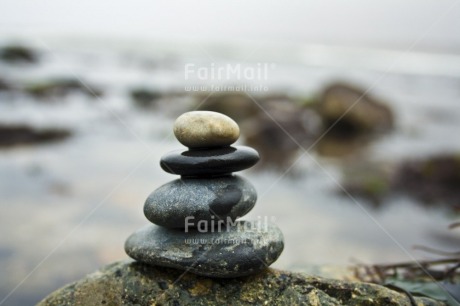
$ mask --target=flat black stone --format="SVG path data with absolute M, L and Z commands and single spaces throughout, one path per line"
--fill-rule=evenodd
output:
M 168 153 L 161 158 L 160 165 L 165 172 L 185 176 L 215 176 L 240 171 L 251 167 L 259 161 L 259 155 L 256 150 L 245 146 L 235 146 L 233 147 L 224 147 L 211 149 L 195 150 L 189 150 L 185 151 L 179 150 L 173 151 Z

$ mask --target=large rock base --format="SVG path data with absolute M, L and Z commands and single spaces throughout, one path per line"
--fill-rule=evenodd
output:
M 407 295 L 376 285 L 366 283 L 348 282 L 326 279 L 271 269 L 266 270 L 255 275 L 232 279 L 216 279 L 199 276 L 174 269 L 154 267 L 135 262 L 126 261 L 112 264 L 94 273 L 79 281 L 62 288 L 51 294 L 38 304 L 39 306 L 62 305 L 216 305 L 412 305 Z M 417 305 L 443 305 L 445 304 L 426 298 L 415 298 Z

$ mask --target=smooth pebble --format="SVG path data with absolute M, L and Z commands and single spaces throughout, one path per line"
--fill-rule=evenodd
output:
M 227 116 L 220 113 L 208 111 L 191 111 L 183 114 L 176 119 L 173 129 L 176 137 L 180 143 L 190 148 L 207 148 L 223 146 L 228 146 L 232 144 L 238 139 L 240 132 L 238 125 L 234 120 Z
M 151 193 L 147 199 L 144 206 L 144 213 L 147 219 L 153 223 L 162 226 L 170 228 L 176 228 L 195 227 L 200 220 L 208 222 L 221 220 L 225 220 L 229 217 L 234 220 L 247 214 L 255 205 L 257 198 L 257 194 L 253 185 L 248 181 L 236 175 L 206 179 L 200 178 L 185 178 L 172 181 L 163 185 Z M 190 217 L 186 223 L 186 217 Z

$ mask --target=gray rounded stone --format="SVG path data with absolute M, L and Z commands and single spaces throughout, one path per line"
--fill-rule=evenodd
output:
M 234 143 L 238 139 L 240 132 L 239 128 L 236 122 L 227 116 L 220 113 L 208 111 L 191 111 L 183 114 L 176 119 L 173 130 L 176 137 L 182 144 L 190 148 L 204 148 L 224 146 L 228 146 Z
M 201 232 L 196 229 L 188 232 L 183 230 L 169 229 L 153 225 L 149 225 L 132 234 L 125 243 L 125 251 L 131 258 L 147 264 L 185 270 L 202 276 L 226 278 L 243 276 L 252 274 L 264 269 L 273 263 L 280 255 L 284 249 L 283 235 L 277 226 L 267 222 L 254 223 L 247 221 L 235 221 L 234 225 L 214 231 Z
M 257 194 L 255 189 L 251 183 L 241 177 L 229 175 L 215 178 L 184 178 L 175 180 L 163 185 L 151 193 L 147 199 L 144 206 L 144 213 L 148 220 L 158 225 L 170 228 L 175 228 L 196 227 L 199 221 L 215 222 L 219 220 L 226 220 L 228 216 L 232 220 L 245 215 L 253 208 L 257 199 Z

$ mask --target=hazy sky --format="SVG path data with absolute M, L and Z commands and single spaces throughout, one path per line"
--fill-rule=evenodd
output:
M 355 0 L 342 0 L 326 1 L 322 0 L 286 1 L 249 0 L 233 1 L 208 0 L 204 1 L 172 1 L 136 0 L 132 1 L 102 0 L 50 0 L 46 1 L 28 0 L 0 0 L 0 33 L 13 33 L 25 35 L 42 34 L 62 34 L 142 38 L 168 40 L 191 40 L 226 42 L 236 40 L 289 41 L 308 43 L 326 43 L 333 44 L 395 47 L 403 50 L 419 38 L 416 49 L 428 49 L 454 51 L 460 51 L 460 0 L 387 0 L 383 1 Z

